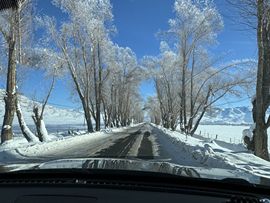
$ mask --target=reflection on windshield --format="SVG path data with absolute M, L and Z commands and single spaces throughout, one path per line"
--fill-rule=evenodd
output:
M 270 88 L 268 63 L 270 44 L 268 38 L 269 10 L 270 6 L 269 2 L 222 1 L 172 0 L 123 1 L 111 0 L 45 0 L 8 0 L 0 4 L 0 86 L 0 113 L 1 123 L 0 172 L 35 169 L 39 170 L 51 168 L 75 168 L 127 170 L 159 172 L 168 173 L 176 175 L 218 179 L 230 178 L 241 178 L 257 184 L 267 184 L 270 176 L 267 131 L 270 126 L 269 107 L 269 96 Z

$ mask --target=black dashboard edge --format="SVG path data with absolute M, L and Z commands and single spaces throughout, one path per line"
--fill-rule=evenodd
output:
M 6 173 L 0 173 L 0 187 L 19 186 L 35 186 L 39 187 L 51 185 L 52 186 L 71 187 L 91 187 L 108 188 L 112 189 L 117 188 L 117 189 L 121 188 L 127 190 L 140 190 L 143 188 L 149 191 L 157 191 L 176 192 L 180 190 L 193 190 L 205 192 L 229 193 L 237 195 L 241 194 L 252 195 L 270 195 L 270 188 L 266 186 L 251 184 L 245 181 L 219 180 L 186 177 L 182 177 L 168 174 L 137 171 L 109 170 L 97 170 L 93 169 L 89 170 L 73 169 L 49 169 L 47 170 L 31 170 Z

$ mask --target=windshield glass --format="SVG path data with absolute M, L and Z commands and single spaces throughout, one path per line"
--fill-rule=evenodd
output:
M 140 170 L 215 179 L 232 178 L 241 178 L 257 184 L 265 184 L 270 176 L 267 132 L 270 125 L 269 111 L 270 73 L 270 43 L 269 39 L 270 13 L 270 1 L 238 0 L 123 0 L 0 0 L 0 120 L 1 134 L 0 157 L 0 172 L 6 172 L 26 169 L 71 168 L 108 168 L 128 170 Z

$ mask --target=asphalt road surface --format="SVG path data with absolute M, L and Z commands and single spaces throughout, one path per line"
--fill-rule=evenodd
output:
M 166 150 L 161 148 L 163 144 L 159 141 L 161 136 L 163 137 L 164 132 L 154 127 L 149 124 L 142 124 L 140 125 L 126 128 L 125 130 L 118 132 L 108 133 L 108 137 L 101 140 L 95 143 L 84 143 L 81 145 L 63 150 L 53 154 L 43 157 L 36 157 L 37 160 L 41 161 L 45 161 L 66 158 L 91 158 L 95 157 L 104 158 L 123 158 L 150 159 L 161 159 L 168 158 L 169 155 L 165 153 L 160 154 L 158 151 L 166 152 Z
M 129 158 L 134 157 L 142 159 L 153 159 L 154 157 L 152 140 L 150 139 L 151 133 L 151 129 L 150 125 L 144 125 L 139 126 L 130 129 L 135 132 L 133 132 L 129 133 L 129 135 L 123 138 L 121 138 L 115 141 L 110 147 L 106 148 L 95 154 L 98 157 L 103 157 L 124 158 Z M 130 153 L 130 152 L 133 148 L 134 154 Z
M 149 124 L 145 123 L 145 124 L 138 125 L 133 127 L 129 127 L 122 131 L 110 133 L 108 133 L 108 137 L 101 139 L 95 143 L 84 143 L 81 145 L 69 148 L 49 154 L 45 156 L 39 157 L 27 157 L 23 160 L 21 160 L 19 164 L 30 163 L 42 163 L 55 160 L 61 159 L 84 158 L 122 158 L 150 160 L 157 159 L 161 161 L 166 161 L 175 163 L 179 163 L 179 157 L 181 162 L 184 160 L 184 157 L 179 156 L 179 153 L 174 153 L 174 149 L 176 147 L 168 138 L 163 131 Z M 0 172 L 5 171 L 5 166 L 0 166 Z M 180 149 L 175 149 L 176 151 Z
M 128 128 L 127 131 L 122 133 L 127 133 L 126 137 L 115 140 L 109 147 L 102 150 L 94 154 L 94 157 L 127 158 L 131 158 L 147 160 L 155 159 L 177 163 L 181 162 L 186 158 L 179 156 L 179 149 L 176 144 L 175 146 L 165 133 L 161 130 L 151 125 L 146 123 L 135 127 Z

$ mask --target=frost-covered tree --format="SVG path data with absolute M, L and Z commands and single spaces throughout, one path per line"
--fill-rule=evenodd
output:
M 16 102 L 16 112 L 18 119 L 18 120 L 22 133 L 28 142 L 36 142 L 40 141 L 38 139 L 32 132 L 27 125 L 24 118 L 20 104 L 19 99 L 20 99 L 18 94 L 16 98 L 17 101 Z
M 270 89 L 270 46 L 269 36 L 270 16 L 270 4 L 269 0 L 241 0 L 237 1 L 227 0 L 232 6 L 232 7 L 238 11 L 238 18 L 236 18 L 238 22 L 243 24 L 249 28 L 256 31 L 258 51 L 257 75 L 256 86 L 256 96 L 252 99 L 253 111 L 253 118 L 255 125 L 255 129 L 253 129 L 253 138 L 246 137 L 246 140 L 249 144 L 248 148 L 254 151 L 254 154 L 266 160 L 269 160 L 268 143 L 268 137 L 267 130 L 270 126 L 270 116 L 267 117 L 267 111 L 270 105 L 269 93 Z
M 14 116 L 16 109 L 15 105 L 16 95 L 16 54 L 15 50 L 16 44 L 16 33 L 18 30 L 18 9 L 13 9 L 11 10 L 2 12 L 0 18 L 1 16 L 0 23 L 0 29 L 2 36 L 3 36 L 8 47 L 8 66 L 7 75 L 6 94 L 4 99 L 5 103 L 5 112 L 1 135 L 1 141 L 2 143 L 13 138 L 13 134 L 12 127 Z
M 153 123 L 157 125 L 161 125 L 161 123 L 162 119 L 161 121 L 162 116 L 160 110 L 160 104 L 157 97 L 156 96 L 152 96 L 147 98 L 147 101 L 144 108 L 145 108 L 145 111 L 146 109 L 149 116 L 151 123 Z
M 39 64 L 45 65 L 40 55 L 37 61 L 37 55 L 40 53 L 33 53 L 33 45 L 31 40 L 32 32 L 32 27 L 34 15 L 33 11 L 34 5 L 32 0 L 18 0 L 13 10 L 6 11 L 0 18 L 1 32 L 4 37 L 4 47 L 8 47 L 6 56 L 6 60 L 2 60 L 3 66 L 7 65 L 7 80 L 6 78 L 7 85 L 7 95 L 5 99 L 6 101 L 6 115 L 4 119 L 4 124 L 8 121 L 11 125 L 3 125 L 2 133 L 6 129 L 10 129 L 11 132 L 12 130 L 12 124 L 15 112 L 16 113 L 18 120 L 22 133 L 26 139 L 30 142 L 36 142 L 37 139 L 28 127 L 24 119 L 23 113 L 20 106 L 20 98 L 18 92 L 20 88 L 18 85 L 18 75 L 21 71 Z M 12 19 L 14 19 L 14 24 L 8 24 L 8 22 L 12 22 Z M 53 61 L 53 57 L 49 57 L 51 59 L 46 61 Z M 12 95 L 8 94 L 11 90 L 12 88 Z M 12 139 L 12 131 L 10 136 L 9 139 Z M 2 142 L 6 140 L 6 138 L 2 138 Z M 9 46 L 12 45 L 12 48 Z
M 1 141 L 2 143 L 13 138 L 12 126 L 14 117 L 16 110 L 16 102 L 18 102 L 16 94 L 16 74 L 17 64 L 22 62 L 23 55 L 22 54 L 22 40 L 25 40 L 27 35 L 26 34 L 28 30 L 29 20 L 29 8 L 31 8 L 31 0 L 15 0 L 10 5 L 12 9 L 5 10 L 0 13 L 0 28 L 1 36 L 3 40 L 4 44 L 3 46 L 6 50 L 7 55 L 6 60 L 2 61 L 2 65 L 7 66 L 6 88 L 6 94 L 4 98 L 5 104 L 5 113 L 2 127 L 1 136 Z
M 168 128 L 175 129 L 178 121 L 182 132 L 193 135 L 205 113 L 213 105 L 218 101 L 228 95 L 238 95 L 243 93 L 243 88 L 252 82 L 250 71 L 250 67 L 254 67 L 254 62 L 249 60 L 233 61 L 222 65 L 219 58 L 212 57 L 207 48 L 216 42 L 217 33 L 222 29 L 223 25 L 221 17 L 214 5 L 212 1 L 205 1 L 187 0 L 189 1 L 176 0 L 174 5 L 175 17 L 174 19 L 169 20 L 170 27 L 169 31 L 162 33 L 166 35 L 166 42 L 161 42 L 161 53 L 159 57 L 146 58 L 145 66 L 150 70 L 150 74 L 154 80 L 161 114 L 162 124 Z M 153 75 L 153 70 L 156 70 Z
M 111 24 L 113 19 L 112 11 L 112 7 L 109 0 L 95 0 L 85 1 L 81 0 L 77 1 L 67 0 L 66 1 L 54 0 L 54 4 L 67 14 L 68 18 L 66 22 L 61 22 L 59 30 L 57 23 L 53 18 L 47 17 L 40 18 L 40 22 L 44 25 L 50 37 L 65 60 L 65 65 L 73 82 L 74 89 L 79 98 L 83 108 L 86 121 L 89 133 L 94 131 L 92 120 L 95 122 L 95 130 L 99 132 L 101 124 L 101 119 L 103 118 L 105 126 L 124 126 L 131 123 L 134 112 L 133 107 L 142 106 L 135 98 L 139 98 L 137 90 L 140 79 L 136 56 L 129 48 L 122 48 L 113 43 L 110 37 L 110 33 L 115 29 Z
M 35 103 L 33 107 L 33 113 L 32 117 L 36 128 L 37 136 L 40 142 L 44 142 L 48 140 L 48 134 L 44 120 L 44 115 L 45 109 L 47 105 L 55 84 L 57 77 L 63 75 L 63 69 L 65 61 L 58 53 L 51 49 L 42 48 L 42 47 L 40 48 L 33 48 L 27 52 L 28 59 L 26 64 L 31 67 L 39 71 L 43 71 L 46 78 L 46 80 L 50 80 L 48 90 L 45 91 L 44 98 L 39 103 Z M 41 87 L 37 87 L 40 91 L 41 91 Z
M 180 100 L 179 94 L 180 78 L 180 74 L 178 64 L 179 66 L 179 60 L 176 54 L 171 50 L 169 48 L 165 42 L 161 42 L 161 55 L 157 57 L 144 57 L 144 65 L 148 68 L 149 74 L 153 79 L 159 104 L 161 118 L 163 126 L 167 128 L 176 129 L 177 125 L 178 116 L 180 111 L 180 104 L 179 106 Z M 157 113 L 152 112 L 153 115 Z
M 187 76 L 189 69 L 189 65 L 192 64 L 193 56 L 196 50 L 201 46 L 205 46 L 214 42 L 215 42 L 217 33 L 222 29 L 223 25 L 222 19 L 219 13 L 215 7 L 212 1 L 207 0 L 203 1 L 197 0 L 176 0 L 174 4 L 174 8 L 175 18 L 169 20 L 170 28 L 167 33 L 172 36 L 172 38 L 177 47 L 177 52 L 179 55 L 181 62 L 179 66 L 181 73 L 180 95 L 181 99 L 180 104 L 180 121 L 181 129 L 186 129 L 188 125 L 187 114 L 187 80 L 188 80 Z
M 104 55 L 111 45 L 109 35 L 111 27 L 106 26 L 112 21 L 113 16 L 111 10 L 111 5 L 109 0 L 94 0 L 86 1 L 80 0 L 76 1 L 70 0 L 62 1 L 58 0 L 54 0 L 53 3 L 69 16 L 68 22 L 62 23 L 60 31 L 57 29 L 56 22 L 47 16 L 43 21 L 46 26 L 46 28 L 59 50 L 61 50 L 63 57 L 66 61 L 67 67 L 74 84 L 74 87 L 81 101 L 89 133 L 93 131 L 92 117 L 95 120 L 96 130 L 100 130 L 101 112 L 101 94 L 102 84 L 106 76 L 106 58 Z
M 106 127 L 113 126 L 124 126 L 129 125 L 132 121 L 139 122 L 141 121 L 142 113 L 142 106 L 138 90 L 139 85 L 142 79 L 142 70 L 138 64 L 135 53 L 129 48 L 123 48 L 115 45 L 113 54 L 110 60 L 109 67 L 109 73 L 108 78 L 105 83 L 102 92 L 102 97 L 104 113 L 104 119 Z

